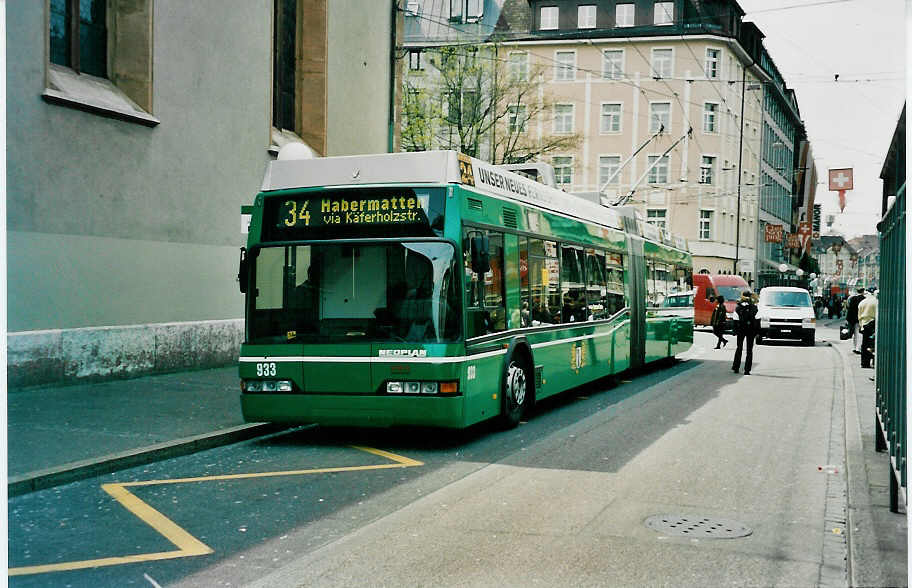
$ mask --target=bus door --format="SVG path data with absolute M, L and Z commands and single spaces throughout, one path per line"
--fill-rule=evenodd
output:
M 643 238 L 631 235 L 627 235 L 630 258 L 628 278 L 628 296 L 630 311 L 630 354 L 630 368 L 640 368 L 645 363 L 645 349 L 646 327 L 645 321 L 646 273 Z

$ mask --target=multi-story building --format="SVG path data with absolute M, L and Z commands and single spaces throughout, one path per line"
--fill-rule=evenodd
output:
M 817 277 L 817 293 L 825 295 L 834 294 L 845 295 L 849 293 L 850 282 L 853 285 L 856 272 L 853 258 L 857 259 L 856 251 L 852 247 L 841 235 L 827 235 L 814 242 L 814 254 L 818 261 L 820 273 Z
M 816 185 L 813 159 L 800 116 L 796 94 L 786 86 L 784 80 L 767 51 L 760 49 L 760 67 L 770 75 L 770 81 L 764 85 L 762 137 L 762 161 L 760 175 L 759 237 L 757 252 L 758 287 L 781 282 L 783 273 L 778 270 L 784 262 L 788 267 L 787 277 L 794 282 L 805 249 L 788 247 L 787 242 L 771 243 L 762 238 L 766 231 L 766 225 L 780 225 L 784 234 L 796 234 L 802 221 L 808 220 L 807 210 L 812 210 Z
M 735 0 L 412 0 L 405 15 L 403 43 L 411 67 L 403 69 L 405 81 L 431 73 L 413 67 L 430 48 L 451 43 L 483 43 L 493 57 L 521 71 L 541 70 L 541 96 L 550 96 L 552 107 L 527 124 L 525 132 L 540 142 L 556 135 L 579 135 L 579 141 L 570 149 L 548 153 L 546 160 L 553 165 L 557 184 L 568 192 L 597 194 L 602 203 L 635 205 L 646 221 L 688 239 L 696 271 L 739 274 L 754 283 L 759 265 L 757 261 L 762 201 L 771 212 L 762 216 L 766 223 L 779 218 L 791 229 L 791 202 L 795 144 L 801 137 L 791 119 L 781 121 L 786 104 L 797 114 L 793 93 L 787 90 L 762 45 L 762 34 L 752 23 L 742 23 L 743 12 Z M 783 257 L 766 251 L 761 258 L 766 264 Z
M 250 203 L 260 184 L 265 164 L 286 141 L 305 141 L 318 156 L 388 150 L 391 143 L 390 59 L 395 3 L 346 0 L 207 0 L 188 2 L 155 2 L 151 0 L 45 0 L 6 3 L 7 166 L 7 253 L 9 381 L 12 385 L 126 375 L 235 361 L 242 332 L 243 300 L 236 283 L 239 245 L 243 244 L 240 205 Z
M 864 235 L 846 241 L 854 252 L 849 270 L 851 276 L 849 282 L 850 286 L 876 287 L 879 280 L 880 248 L 880 235 L 874 234 L 870 235 Z

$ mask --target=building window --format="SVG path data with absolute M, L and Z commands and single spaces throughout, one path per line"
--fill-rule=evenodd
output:
M 705 68 L 705 74 L 707 78 L 714 79 L 719 79 L 720 50 L 716 49 L 708 48 L 706 49 Z
M 280 130 L 296 131 L 295 113 L 296 95 L 295 91 L 296 73 L 295 59 L 297 39 L 297 0 L 276 0 L 274 5 L 275 13 L 274 26 L 275 44 L 274 48 L 273 93 L 273 126 Z
M 607 185 L 619 185 L 621 173 L 617 173 L 620 166 L 621 160 L 621 156 L 600 156 L 598 163 L 599 188 Z
M 525 105 L 513 105 L 508 107 L 508 126 L 510 134 L 526 133 L 528 118 L 527 109 Z
M 483 15 L 483 10 L 484 0 L 466 0 L 466 18 L 467 22 L 474 22 L 480 19 Z
M 424 70 L 424 67 L 422 57 L 422 52 L 419 50 L 411 50 L 409 53 L 409 69 L 413 71 L 419 71 Z
M 623 68 L 624 60 L 624 54 L 623 50 L 603 50 L 602 75 L 603 79 L 622 79 L 624 74 Z
M 554 6 L 549 6 L 545 7 L 542 7 L 540 13 L 540 30 L 553 30 L 558 29 L 558 7 Z
M 650 103 L 649 124 L 649 132 L 654 133 L 659 132 L 662 128 L 667 133 L 670 129 L 670 120 L 671 102 L 654 102 Z
M 719 106 L 717 103 L 708 102 L 704 103 L 703 122 L 703 133 L 715 134 L 718 132 L 717 125 L 717 114 Z
M 712 225 L 713 211 L 709 210 L 700 210 L 699 229 L 699 240 L 712 240 Z
M 556 156 L 552 158 L 552 165 L 554 169 L 555 177 L 555 181 L 558 186 L 568 186 L 572 184 L 572 164 L 573 158 L 570 156 Z
M 650 155 L 648 158 L 648 165 L 651 166 L 655 163 L 656 165 L 649 172 L 647 182 L 651 184 L 668 184 L 669 159 L 668 156 L 654 156 Z
M 509 55 L 509 71 L 511 76 L 514 81 L 525 81 L 528 79 L 529 61 L 529 56 L 527 52 L 511 52 Z
M 406 9 L 405 16 L 420 16 L 420 2 L 417 0 L 407 0 Z
M 631 3 L 625 3 L 623 4 L 617 4 L 616 7 L 615 23 L 617 27 L 632 27 L 635 23 L 635 5 Z
M 450 20 L 458 22 L 477 22 L 483 15 L 483 0 L 450 0 Z
M 621 132 L 621 121 L 622 103 L 603 103 L 601 106 L 600 133 L 617 133 Z
M 647 223 L 654 225 L 659 228 L 667 230 L 666 209 L 647 209 Z
M 569 134 L 573 132 L 574 126 L 574 105 L 570 104 L 559 104 L 554 106 L 554 119 L 553 132 L 556 134 Z
M 662 2 L 656 2 L 654 6 L 654 25 L 668 25 L 673 24 L 674 18 L 674 2 L 664 1 Z
M 45 89 L 41 96 L 47 102 L 81 109 L 150 126 L 158 125 L 160 121 L 151 115 L 153 102 L 152 47 L 152 0 L 115 1 L 111 0 L 47 0 L 48 47 Z
M 587 29 L 596 27 L 596 5 L 582 5 L 578 7 L 578 29 Z
M 652 49 L 652 62 L 651 64 L 655 78 L 670 78 L 673 74 L 673 50 L 669 48 L 664 49 Z
M 700 168 L 700 184 L 714 184 L 714 172 L 716 157 L 712 156 L 702 156 Z
M 106 0 L 50 0 L 50 62 L 70 68 L 75 71 L 101 77 L 107 77 L 107 44 L 108 34 L 106 20 Z
M 576 66 L 576 53 L 573 51 L 557 51 L 555 54 L 555 60 L 554 81 L 571 81 L 575 80 Z

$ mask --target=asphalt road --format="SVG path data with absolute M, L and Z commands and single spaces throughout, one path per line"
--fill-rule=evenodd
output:
M 712 351 L 712 334 L 696 333 L 697 344 L 683 361 L 642 374 L 630 381 L 601 382 L 542 403 L 529 420 L 510 432 L 482 426 L 464 433 L 419 429 L 385 431 L 301 429 L 14 498 L 9 503 L 9 560 L 12 586 L 355 586 L 844 585 L 844 538 L 838 514 L 846 499 L 833 489 L 846 482 L 828 465 L 841 462 L 842 401 L 837 356 L 828 346 L 766 345 L 756 348 L 754 373 L 746 377 L 731 373 L 732 347 Z M 643 522 L 654 515 L 672 515 L 701 523 L 696 537 L 649 529 Z M 727 527 L 749 530 L 745 537 L 722 539 Z

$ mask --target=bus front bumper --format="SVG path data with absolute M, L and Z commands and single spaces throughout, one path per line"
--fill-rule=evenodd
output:
M 464 415 L 464 398 L 460 396 L 436 397 L 374 395 L 356 396 L 352 395 L 284 394 L 241 393 L 242 412 L 245 422 L 270 422 L 296 424 L 315 423 L 325 426 L 381 427 L 403 425 L 414 425 L 449 428 L 462 428 L 466 426 Z

